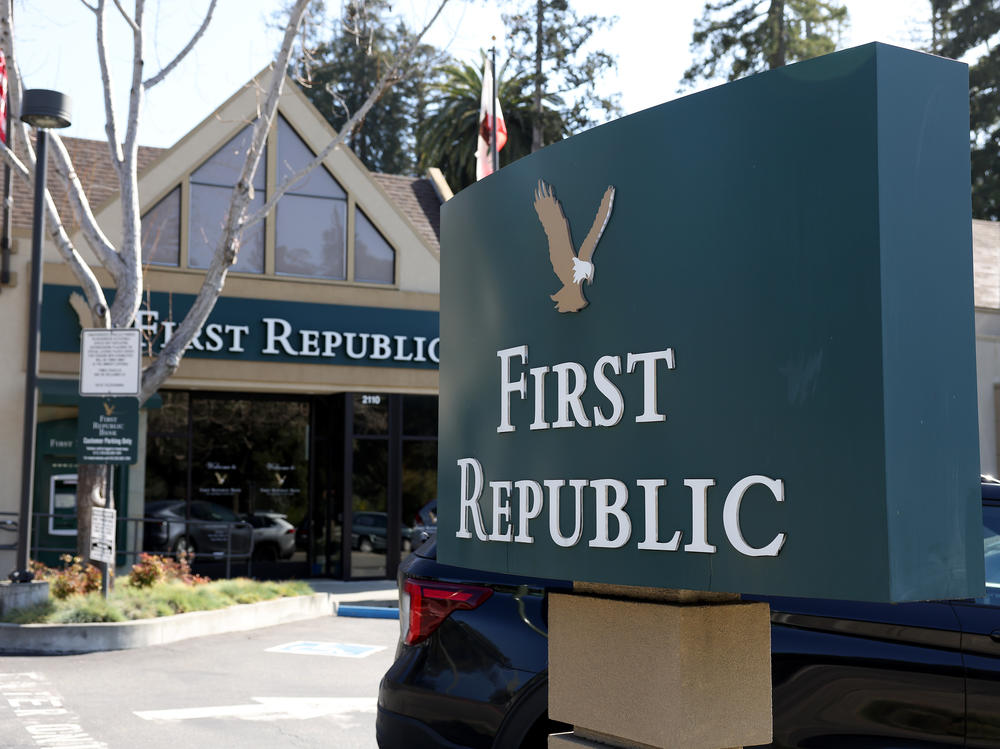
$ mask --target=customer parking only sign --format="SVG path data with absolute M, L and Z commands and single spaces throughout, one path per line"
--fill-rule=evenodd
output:
M 443 207 L 438 553 L 447 564 L 572 580 L 699 590 L 888 601 L 967 597 L 983 593 L 973 317 L 968 135 L 968 81 L 966 65 L 875 43 L 791 66 L 669 102 L 548 147 L 465 189 Z

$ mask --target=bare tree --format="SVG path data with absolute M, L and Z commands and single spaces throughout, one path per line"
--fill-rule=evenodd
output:
M 74 244 L 49 192 L 45 197 L 46 226 L 51 239 L 80 284 L 93 328 L 131 327 L 141 304 L 143 289 L 137 159 L 139 130 L 145 93 L 166 78 L 205 34 L 218 0 L 210 0 L 203 22 L 175 57 L 160 70 L 148 76 L 144 66 L 145 36 L 145 0 L 135 0 L 131 13 L 120 0 L 80 0 L 94 14 L 97 49 L 103 85 L 109 155 L 118 179 L 121 208 L 121 240 L 117 247 L 99 227 L 64 144 L 54 132 L 50 136 L 55 168 L 66 186 L 75 219 L 83 239 L 113 279 L 117 291 L 110 306 L 99 281 Z M 278 200 L 347 139 L 386 90 L 407 75 L 410 60 L 422 37 L 440 14 L 448 0 L 439 0 L 433 15 L 409 46 L 390 64 L 365 101 L 333 139 L 304 168 L 281 183 L 262 208 L 250 213 L 253 179 L 259 165 L 266 138 L 273 123 L 293 48 L 313 0 L 296 0 L 288 7 L 282 43 L 273 61 L 252 130 L 239 179 L 233 189 L 220 238 L 193 305 L 168 341 L 144 368 L 139 399 L 141 405 L 177 370 L 187 346 L 201 330 L 223 289 L 229 271 L 237 261 L 243 233 L 273 210 Z M 0 45 L 7 57 L 12 127 L 8 145 L 0 145 L 0 151 L 14 173 L 31 183 L 35 166 L 35 156 L 27 125 L 18 120 L 23 89 L 13 41 L 13 0 L 0 0 Z M 110 16 L 126 24 L 132 33 L 132 61 L 127 110 L 123 123 L 118 122 L 106 34 Z M 89 560 L 90 508 L 107 506 L 105 489 L 109 466 L 82 464 L 78 470 L 78 555 Z M 15 154 L 18 150 L 27 154 L 23 161 Z M 365 0 L 349 0 L 362 7 Z

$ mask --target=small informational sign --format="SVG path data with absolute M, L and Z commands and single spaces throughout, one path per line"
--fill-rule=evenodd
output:
M 138 402 L 136 398 L 84 398 L 80 400 L 78 423 L 77 454 L 79 462 L 105 464 L 133 464 L 137 459 L 138 427 Z
M 140 391 L 141 367 L 141 331 L 136 328 L 104 329 L 82 329 L 81 338 L 80 395 L 85 396 L 137 396 Z
M 93 507 L 92 512 L 90 551 L 90 559 L 113 564 L 115 553 L 116 509 Z

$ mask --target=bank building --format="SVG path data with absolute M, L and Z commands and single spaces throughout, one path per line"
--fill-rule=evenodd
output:
M 439 208 L 451 193 L 437 170 L 420 178 L 370 173 L 347 147 L 337 149 L 278 202 L 266 219 L 248 230 L 219 301 L 173 377 L 139 411 L 137 462 L 113 469 L 114 496 L 118 513 L 118 566 L 130 565 L 142 549 L 172 551 L 193 547 L 199 564 L 218 574 L 227 549 L 242 545 L 226 524 L 243 519 L 253 526 L 255 577 L 390 578 L 421 530 L 436 519 L 439 269 Z M 145 354 L 156 353 L 185 315 L 204 277 L 258 107 L 259 83 L 253 80 L 169 149 L 139 148 L 144 297 L 137 319 Z M 51 563 L 76 546 L 75 508 L 80 327 L 78 283 L 46 234 L 31 556 Z M 0 362 L 0 419 L 9 426 L 0 432 L 0 567 L 14 570 L 20 495 L 21 445 L 28 322 L 32 188 L 15 178 L 11 283 L 0 288 L 6 355 Z M 335 134 L 294 83 L 287 79 L 256 179 L 250 211 L 264 202 L 284 177 L 302 168 Z M 117 185 L 105 142 L 63 138 L 99 222 L 114 243 L 121 230 Z M 72 237 L 107 291 L 111 282 L 72 224 L 73 214 L 50 159 L 48 185 Z M 202 521 L 186 533 L 184 520 Z M 246 572 L 245 557 L 232 570 Z

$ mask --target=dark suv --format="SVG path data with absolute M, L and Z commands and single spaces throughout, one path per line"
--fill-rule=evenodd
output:
M 982 483 L 987 591 L 982 599 L 898 604 L 745 596 L 771 605 L 774 738 L 775 749 L 929 749 L 933 747 L 971 747 L 1000 749 L 1000 483 Z M 546 597 L 549 592 L 571 590 L 569 582 L 511 577 L 437 564 L 433 538 L 403 562 L 399 571 L 401 636 L 396 660 L 381 682 L 376 733 L 380 748 L 467 747 L 497 749 L 544 746 L 548 731 L 570 729 L 547 719 L 547 680 Z

